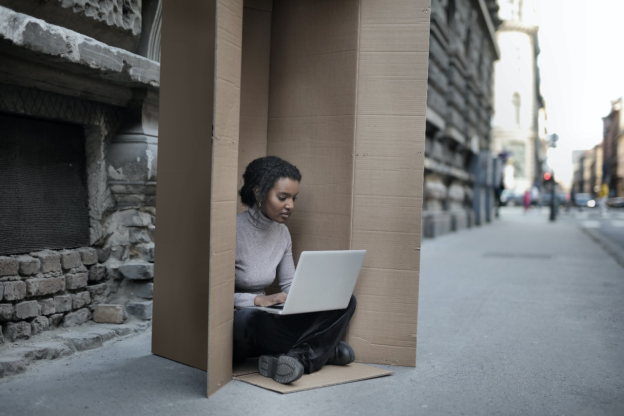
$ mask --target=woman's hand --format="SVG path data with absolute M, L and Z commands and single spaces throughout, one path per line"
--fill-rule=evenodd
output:
M 287 293 L 282 292 L 266 296 L 260 295 L 256 296 L 254 300 L 254 306 L 267 307 L 272 306 L 276 304 L 285 303 L 287 297 Z

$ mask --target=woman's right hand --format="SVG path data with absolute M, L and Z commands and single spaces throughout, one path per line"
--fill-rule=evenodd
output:
M 285 303 L 287 297 L 287 293 L 282 292 L 271 295 L 259 295 L 255 297 L 254 302 L 254 306 L 267 307 L 272 306 L 276 304 Z

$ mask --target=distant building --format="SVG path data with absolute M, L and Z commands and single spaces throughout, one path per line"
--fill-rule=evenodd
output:
M 493 64 L 499 55 L 494 32 L 499 22 L 497 15 L 498 7 L 495 0 L 432 0 L 431 5 L 431 21 L 424 171 L 423 235 L 431 237 L 451 231 L 490 221 L 493 203 L 494 169 L 490 146 L 490 131 L 492 106 L 492 86 Z
M 503 21 L 496 34 L 501 56 L 494 66 L 494 115 L 492 125 L 492 149 L 495 154 L 507 154 L 504 182 L 507 189 L 523 192 L 541 180 L 546 158 L 546 149 L 544 121 L 546 116 L 544 101 L 540 93 L 540 79 L 537 58 L 540 51 L 537 38 L 538 29 L 536 17 L 536 5 L 539 1 L 501 0 L 499 15 Z
M 609 187 L 612 196 L 624 196 L 624 118 L 621 116 L 624 103 L 623 98 L 612 101 L 612 107 L 611 112 L 607 116 L 603 118 L 603 180 Z

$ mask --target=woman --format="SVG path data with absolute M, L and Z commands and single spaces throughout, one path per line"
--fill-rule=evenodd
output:
M 262 375 L 284 384 L 297 380 L 305 373 L 313 373 L 326 364 L 345 365 L 355 361 L 354 352 L 348 344 L 340 341 L 355 310 L 356 302 L 353 295 L 347 309 L 291 315 L 277 315 L 254 309 L 244 309 L 253 306 L 266 307 L 285 302 L 295 271 L 292 255 L 292 244 L 288 229 L 284 224 L 293 212 L 302 175 L 295 166 L 277 157 L 268 156 L 254 160 L 247 167 L 243 177 L 244 183 L 239 192 L 241 202 L 250 209 L 237 215 L 237 227 L 235 275 L 234 350 L 234 361 L 260 356 L 258 369 Z M 278 294 L 266 295 L 265 289 L 277 278 L 281 290 Z

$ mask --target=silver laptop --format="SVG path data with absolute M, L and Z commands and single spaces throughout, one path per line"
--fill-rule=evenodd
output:
M 302 252 L 285 304 L 268 307 L 261 307 L 253 306 L 253 308 L 272 313 L 285 315 L 328 310 L 345 309 L 348 305 L 352 294 L 367 250 L 346 250 L 344 251 L 312 251 Z

